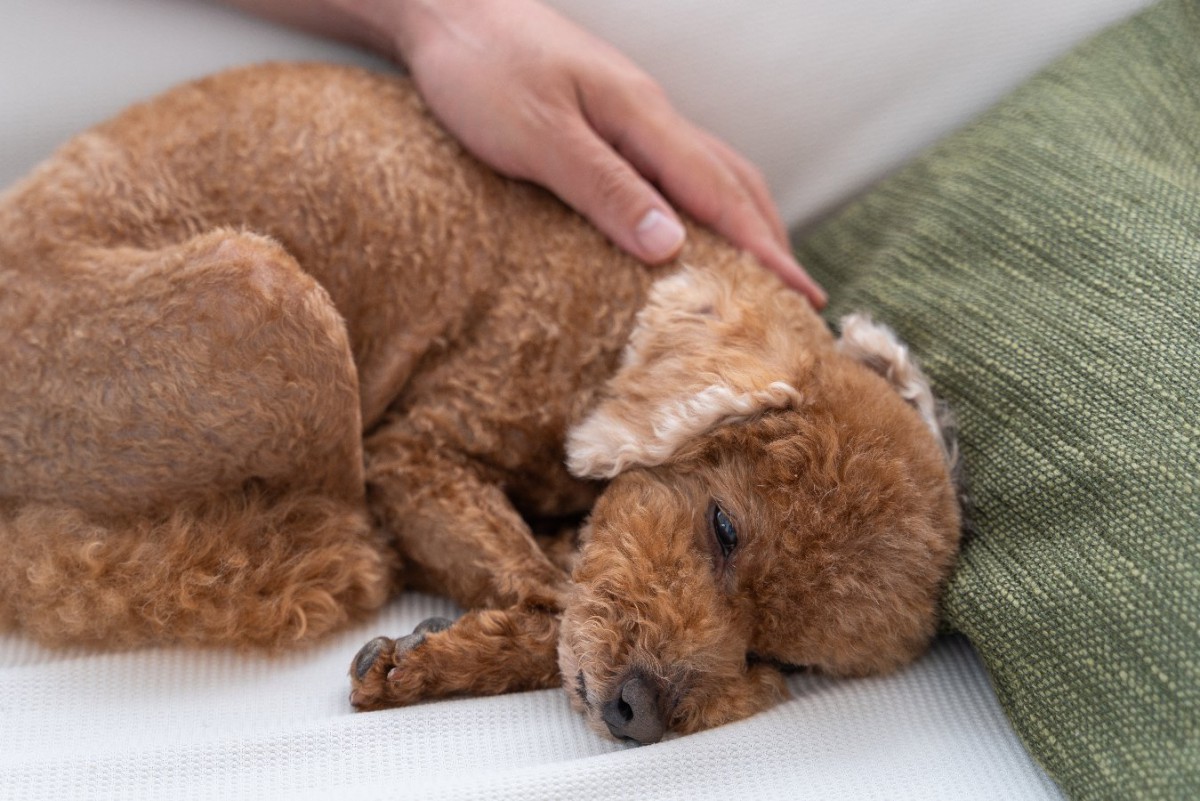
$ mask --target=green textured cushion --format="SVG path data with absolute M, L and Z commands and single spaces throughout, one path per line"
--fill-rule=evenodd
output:
M 1070 796 L 1081 798 L 1200 798 L 1200 203 L 1200 2 L 1168 0 L 1087 43 L 1028 83 L 974 125 L 938 146 L 809 236 L 800 248 L 801 259 L 834 295 L 830 316 L 863 307 L 896 328 L 920 356 L 941 395 L 955 408 L 975 506 L 976 533 L 968 539 L 945 601 L 946 622 L 969 636 L 982 655 L 1004 706 L 1029 749 Z

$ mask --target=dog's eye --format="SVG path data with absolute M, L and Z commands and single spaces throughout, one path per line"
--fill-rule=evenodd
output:
M 738 544 L 738 538 L 736 527 L 722 508 L 714 503 L 711 519 L 711 525 L 715 538 L 725 557 L 729 556 Z

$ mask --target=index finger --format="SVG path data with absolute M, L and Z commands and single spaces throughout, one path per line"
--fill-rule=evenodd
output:
M 677 117 L 674 124 L 657 123 L 655 132 L 639 134 L 637 126 L 628 134 L 621 151 L 641 172 L 657 182 L 667 197 L 689 213 L 756 257 L 788 285 L 804 294 L 817 309 L 824 308 L 828 296 L 792 255 L 781 219 L 763 181 L 756 170 L 727 146 L 711 144 L 719 141 Z

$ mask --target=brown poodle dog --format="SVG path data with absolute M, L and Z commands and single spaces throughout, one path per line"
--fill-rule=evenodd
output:
M 746 717 L 785 696 L 784 669 L 802 665 L 845 676 L 888 670 L 916 657 L 934 633 L 938 595 L 956 552 L 960 520 L 944 442 L 927 384 L 891 333 L 863 318 L 848 318 L 836 340 L 804 300 L 747 257 L 699 228 L 676 266 L 652 271 L 633 261 L 546 193 L 484 170 L 434 123 L 406 81 L 335 66 L 277 65 L 232 72 L 180 87 L 76 138 L 0 199 L 0 622 L 44 641 L 126 646 L 153 641 L 281 646 L 313 639 L 378 607 L 402 585 L 444 593 L 469 610 L 455 622 L 429 621 L 408 637 L 370 641 L 351 664 L 352 704 L 363 710 L 464 693 L 496 693 L 562 684 L 597 729 L 644 743 Z M 569 522 L 591 511 L 577 538 Z

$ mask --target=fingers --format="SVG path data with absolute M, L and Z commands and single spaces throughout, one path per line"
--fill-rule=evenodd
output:
M 598 134 L 608 139 L 639 173 L 658 183 L 667 196 L 679 204 L 681 208 L 751 253 L 793 288 L 805 294 L 816 308 L 823 308 L 828 297 L 797 262 L 791 253 L 786 231 L 760 171 L 714 136 L 690 124 L 676 113 L 664 98 L 647 92 L 639 102 L 600 102 L 585 105 L 585 111 Z
M 418 26 L 422 41 L 402 48 L 417 85 L 437 117 L 479 158 L 502 173 L 542 184 L 578 211 L 621 248 L 651 265 L 669 260 L 680 252 L 687 234 L 674 207 L 709 226 L 745 250 L 821 308 L 826 296 L 792 256 L 783 224 L 761 172 L 729 146 L 680 117 L 656 83 L 614 49 L 533 0 L 510 0 L 502 5 L 444 1 L 436 4 L 417 4 L 437 23 Z
M 649 264 L 662 263 L 676 256 L 682 248 L 686 236 L 685 229 L 667 201 L 629 162 L 584 122 L 580 120 L 560 131 L 538 165 L 532 168 L 530 178 L 546 186 L 590 221 L 621 248 Z
M 690 137 L 671 135 L 655 140 L 662 143 L 644 151 L 631 141 L 622 144 L 620 153 L 600 137 L 589 125 L 570 126 L 557 139 L 557 144 L 543 161 L 543 170 L 529 177 L 548 187 L 589 220 L 621 248 L 652 265 L 676 257 L 684 243 L 685 230 L 669 204 L 646 178 L 655 178 L 683 209 L 753 254 L 789 286 L 803 293 L 818 310 L 827 304 L 827 295 L 795 260 L 787 243 L 786 233 L 760 173 L 722 144 L 708 148 L 716 140 L 701 134 Z
M 751 197 L 763 219 L 771 228 L 774 236 L 779 244 L 784 247 L 789 246 L 786 230 L 762 173 L 753 165 L 721 140 L 702 129 L 694 128 L 695 135 L 705 141 L 708 146 L 725 164 L 734 174 L 742 186 Z
M 818 310 L 827 304 L 827 295 L 793 257 L 783 224 L 761 173 L 748 162 L 714 137 L 681 121 L 678 135 L 654 137 L 659 148 L 648 158 L 677 158 L 673 167 L 663 170 L 660 182 L 665 192 L 691 214 L 755 256 L 789 285 L 804 294 Z M 687 153 L 687 139 L 698 143 L 692 169 L 687 168 L 677 154 Z

